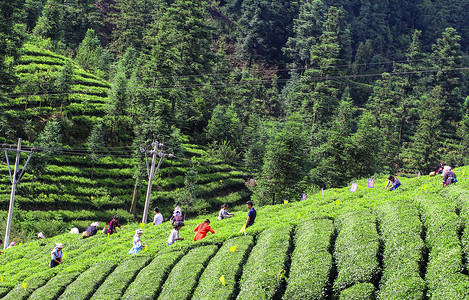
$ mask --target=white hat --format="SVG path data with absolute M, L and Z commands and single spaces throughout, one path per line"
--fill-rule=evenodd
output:
M 137 235 L 139 233 L 143 233 L 143 230 L 141 229 L 137 229 L 136 231 Z
M 43 233 L 41 231 L 38 235 L 38 239 L 39 238 L 43 239 L 44 237 Z
M 98 227 L 99 226 L 99 222 L 94 222 L 90 225 L 93 226 Z
M 63 244 L 61 243 L 56 243 L 55 249 L 56 248 L 63 248 Z

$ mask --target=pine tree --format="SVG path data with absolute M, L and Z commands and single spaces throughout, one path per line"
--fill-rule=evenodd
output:
M 11 58 L 16 59 L 19 53 L 23 39 L 20 29 L 16 24 L 20 22 L 21 18 L 21 12 L 24 1 L 18 0 L 9 0 L 7 1 L 0 1 L 0 20 L 1 18 L 0 27 L 0 81 L 2 85 L 0 88 L 0 92 L 8 90 L 5 86 L 3 86 L 13 82 L 14 78 L 11 66 L 8 62 Z
M 44 8 L 41 16 L 38 20 L 36 25 L 34 29 L 34 34 L 41 37 L 45 38 L 49 38 L 55 43 L 63 41 L 64 35 L 64 26 L 63 21 L 64 11 L 62 5 L 55 0 L 48 0 Z
M 376 126 L 376 120 L 374 116 L 366 110 L 360 117 L 357 123 L 357 131 L 351 136 L 352 150 L 352 160 L 353 176 L 356 178 L 360 178 L 378 173 L 381 157 L 382 138 L 379 130 Z
M 103 77 L 107 77 L 109 73 L 110 55 L 109 51 L 102 47 L 97 35 L 93 29 L 89 29 L 86 33 L 85 37 L 78 47 L 76 58 L 81 67 L 86 70 L 93 72 L 99 76 Z
M 32 157 L 30 164 L 30 169 L 33 176 L 31 182 L 29 194 L 31 192 L 35 178 L 43 174 L 48 164 L 52 157 L 60 153 L 62 144 L 61 123 L 55 118 L 51 118 L 46 124 L 42 132 L 38 136 L 37 140 L 35 141 L 34 145 L 38 150 Z
M 349 63 L 350 59 L 350 39 L 348 27 L 345 21 L 343 10 L 334 7 L 330 7 L 324 26 L 324 30 L 320 38 L 320 42 L 314 45 L 311 50 L 311 61 L 313 68 L 307 70 L 301 80 L 301 91 L 303 99 L 301 111 L 305 116 L 311 125 L 316 126 L 327 123 L 340 102 L 340 89 L 345 87 L 342 80 L 334 79 L 334 77 L 342 74 L 338 66 Z
M 288 200 L 300 195 L 302 186 L 301 182 L 307 174 L 310 167 L 310 161 L 307 152 L 307 139 L 301 122 L 296 116 L 292 116 L 284 125 L 282 129 L 274 134 L 271 138 L 268 144 L 264 159 L 261 178 L 258 182 L 254 196 L 255 201 L 260 204 L 275 204 L 286 199 Z
M 98 161 L 99 157 L 98 152 L 103 150 L 105 148 L 104 137 L 104 129 L 102 124 L 100 123 L 96 123 L 93 127 L 89 136 L 86 143 L 87 149 L 90 152 L 89 155 L 92 162 L 92 166 L 91 179 L 93 179 L 94 171 L 94 165 L 96 161 Z
M 110 6 L 117 11 L 110 12 L 111 18 L 111 22 L 114 27 L 112 32 L 113 38 L 111 46 L 111 50 L 120 56 L 124 54 L 127 48 L 132 47 L 138 51 L 142 50 L 144 47 L 144 39 L 147 29 L 153 21 L 159 17 L 158 10 L 160 5 L 166 1 L 160 0 L 156 1 L 146 0 L 115 0 L 115 4 Z
M 212 35 L 213 27 L 209 25 L 207 13 L 204 8 L 205 3 L 199 0 L 195 1 L 176 0 L 164 10 L 160 18 L 152 25 L 155 35 L 147 37 L 147 44 L 151 49 L 151 55 L 144 58 L 148 60 L 141 71 L 145 86 L 152 88 L 152 98 L 161 99 L 168 102 L 171 110 L 167 112 L 168 128 L 174 125 L 186 131 L 191 131 L 195 128 L 201 128 L 200 123 L 206 125 L 206 120 L 202 120 L 199 102 L 203 101 L 203 94 L 189 88 L 185 89 L 184 86 L 197 86 L 204 85 L 207 80 L 206 74 L 211 72 L 213 66 L 212 61 L 214 57 L 212 50 Z
M 290 58 L 293 62 L 295 67 L 300 68 L 308 68 L 310 65 L 310 51 L 312 46 L 317 43 L 320 35 L 321 35 L 323 26 L 323 20 L 325 13 L 325 8 L 323 2 L 320 0 L 309 0 L 307 1 L 301 2 L 299 10 L 299 17 L 293 20 L 293 29 L 294 35 L 288 38 L 286 45 L 283 50 Z
M 398 78 L 393 77 L 387 73 L 382 73 L 382 79 L 377 81 L 373 89 L 373 93 L 367 104 L 368 109 L 376 119 L 376 126 L 380 131 L 383 138 L 383 144 L 381 156 L 381 166 L 385 166 L 393 171 L 397 170 L 401 163 L 399 155 L 401 151 L 402 143 L 402 103 L 404 96 L 404 92 L 401 84 L 399 84 Z
M 464 76 L 462 72 L 454 69 L 458 68 L 462 65 L 460 40 L 461 36 L 452 28 L 446 28 L 442 35 L 433 46 L 433 51 L 431 55 L 431 60 L 433 67 L 437 70 L 432 77 L 432 82 L 433 86 L 441 86 L 445 101 L 443 112 L 443 130 L 446 135 L 450 135 L 454 134 L 456 125 L 462 118 L 462 106 L 464 99 L 462 98 L 461 91 Z
M 443 109 L 445 104 L 444 93 L 442 87 L 437 86 L 431 91 L 430 95 L 424 95 L 422 100 L 420 109 L 421 113 L 421 117 L 419 121 L 419 125 L 417 131 L 414 136 L 413 143 L 411 150 L 411 157 L 412 165 L 416 170 L 420 170 L 428 173 L 439 159 L 438 151 L 441 146 L 443 141 L 441 136 L 443 121 L 442 123 Z
M 354 127 L 354 109 L 350 99 L 345 98 L 340 103 L 335 114 L 332 118 L 331 127 L 326 131 L 327 140 L 312 149 L 311 153 L 315 167 L 312 173 L 312 180 L 317 186 L 326 187 L 336 187 L 344 184 L 355 175 L 351 173 L 354 169 L 352 164 L 352 152 L 353 148 L 351 142 L 351 133 Z

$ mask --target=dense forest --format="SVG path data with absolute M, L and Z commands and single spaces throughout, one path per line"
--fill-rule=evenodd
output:
M 428 172 L 435 169 L 440 160 L 457 167 L 466 164 L 469 157 L 469 17 L 469 0 L 302 0 L 237 0 L 215 1 L 185 0 L 10 0 L 0 2 L 0 142 L 13 143 L 18 138 L 49 151 L 35 157 L 30 165 L 38 170 L 53 148 L 67 147 L 93 150 L 127 146 L 135 148 L 151 143 L 155 136 L 164 136 L 172 152 L 177 152 L 182 140 L 207 147 L 212 156 L 226 161 L 242 163 L 257 181 L 253 198 L 260 203 L 272 203 L 301 194 L 309 187 L 338 187 L 358 178 L 380 173 Z M 75 100 L 93 107 L 93 99 L 104 93 L 107 98 L 100 115 L 72 119 Z M 58 66 L 55 70 L 44 72 L 32 53 L 32 48 L 49 53 L 49 64 Z M 76 88 L 76 73 L 93 73 L 94 91 L 85 83 Z M 52 53 L 67 58 L 59 63 Z

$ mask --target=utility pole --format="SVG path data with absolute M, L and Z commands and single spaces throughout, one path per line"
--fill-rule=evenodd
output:
M 153 155 L 152 156 L 151 168 L 150 166 L 149 168 L 148 157 L 147 158 L 148 185 L 147 190 L 145 204 L 143 216 L 142 223 L 146 223 L 147 221 L 151 195 L 152 185 L 154 178 L 160 167 L 165 156 L 172 157 L 174 155 L 165 153 L 162 149 L 158 152 L 158 147 L 164 148 L 164 143 L 158 143 L 158 141 L 154 141 L 151 145 L 155 148 L 149 153 Z M 157 157 L 161 157 L 155 169 Z
M 34 148 L 32 151 L 27 151 L 21 150 L 21 143 L 22 139 L 20 137 L 18 140 L 17 151 L 13 150 L 10 148 L 5 148 L 1 149 L 4 150 L 8 166 L 10 178 L 12 183 L 12 188 L 11 192 L 9 209 L 7 223 L 5 238 L 4 243 L 4 250 L 8 247 L 9 243 L 9 239 L 12 220 L 12 216 L 14 204 L 14 199 L 16 191 L 16 186 L 19 181 L 20 180 L 29 161 L 32 156 Z M 15 165 L 13 175 L 12 174 L 10 166 L 9 159 L 7 151 L 15 151 L 16 155 Z M 19 167 L 20 157 L 21 152 L 30 153 L 28 158 L 24 166 L 20 171 Z

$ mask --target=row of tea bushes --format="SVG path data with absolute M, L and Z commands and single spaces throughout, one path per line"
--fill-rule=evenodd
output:
M 199 278 L 208 262 L 211 258 L 218 250 L 218 246 L 214 245 L 200 246 L 192 250 L 179 261 L 172 270 L 163 286 L 161 293 L 158 299 L 167 300 L 181 300 L 190 299 L 194 290 L 198 283 Z
M 461 228 L 461 223 L 456 211 L 456 203 L 450 199 L 442 197 L 438 195 L 420 195 L 415 200 L 422 217 L 422 221 L 426 229 L 426 237 L 425 242 L 429 250 L 429 259 L 425 277 L 428 289 L 428 294 L 431 298 L 438 299 L 462 299 L 469 296 L 469 277 L 461 272 L 464 270 L 462 252 L 458 235 Z
M 339 216 L 336 220 L 336 225 L 338 234 L 335 246 L 334 256 L 336 261 L 338 274 L 337 278 L 333 285 L 334 292 L 338 295 L 341 291 L 358 283 L 371 282 L 377 282 L 380 271 L 378 259 L 379 247 L 379 238 L 376 227 L 376 218 L 369 211 L 363 210 L 361 211 L 345 213 Z
M 196 288 L 192 299 L 220 299 L 218 300 L 226 299 L 228 300 L 233 298 L 237 289 L 237 283 L 241 274 L 242 266 L 252 246 L 253 242 L 252 236 L 241 236 L 226 241 L 217 253 L 214 258 L 212 258 L 203 273 Z M 222 285 L 220 278 L 224 275 L 225 285 Z
M 258 237 L 257 243 L 252 250 L 246 264 L 243 269 L 242 276 L 240 282 L 240 291 L 236 299 L 270 299 L 280 292 L 285 282 L 285 271 L 291 245 L 291 234 L 294 227 L 284 224 L 283 226 L 276 228 L 263 231 Z
M 174 265 L 178 262 L 183 255 L 183 252 L 179 251 L 169 252 L 158 254 L 149 265 L 142 269 L 135 279 L 130 285 L 122 297 L 122 299 L 132 300 L 137 299 L 144 300 L 157 299 L 162 287 Z
M 99 287 L 90 299 L 94 300 L 103 299 L 107 300 L 116 299 L 116 300 L 120 299 L 122 295 L 127 288 L 131 283 L 135 277 L 145 266 L 151 259 L 149 256 L 139 256 L 135 257 L 131 257 L 120 263 L 116 268 Z
M 116 267 L 118 263 L 112 262 L 107 262 L 103 261 L 98 263 L 84 272 L 73 282 L 69 285 L 67 287 L 63 293 L 58 299 L 81 300 L 86 300 L 90 298 L 98 288 L 101 284 Z
M 283 297 L 284 300 L 305 299 L 327 299 L 329 290 L 332 284 L 331 280 L 333 264 L 330 250 L 332 246 L 331 241 L 334 235 L 334 229 L 333 222 L 328 219 L 316 219 L 297 225 L 294 239 L 295 249 L 291 256 L 292 261 L 289 275 L 287 288 Z
M 425 283 L 420 274 L 420 269 L 424 262 L 424 257 L 426 248 L 421 236 L 423 228 L 419 218 L 419 214 L 415 206 L 405 200 L 401 199 L 400 201 L 389 202 L 378 207 L 377 212 L 379 219 L 380 229 L 384 243 L 384 251 L 383 255 L 384 265 L 383 275 L 381 279 L 379 295 L 379 299 L 423 299 L 425 291 Z

